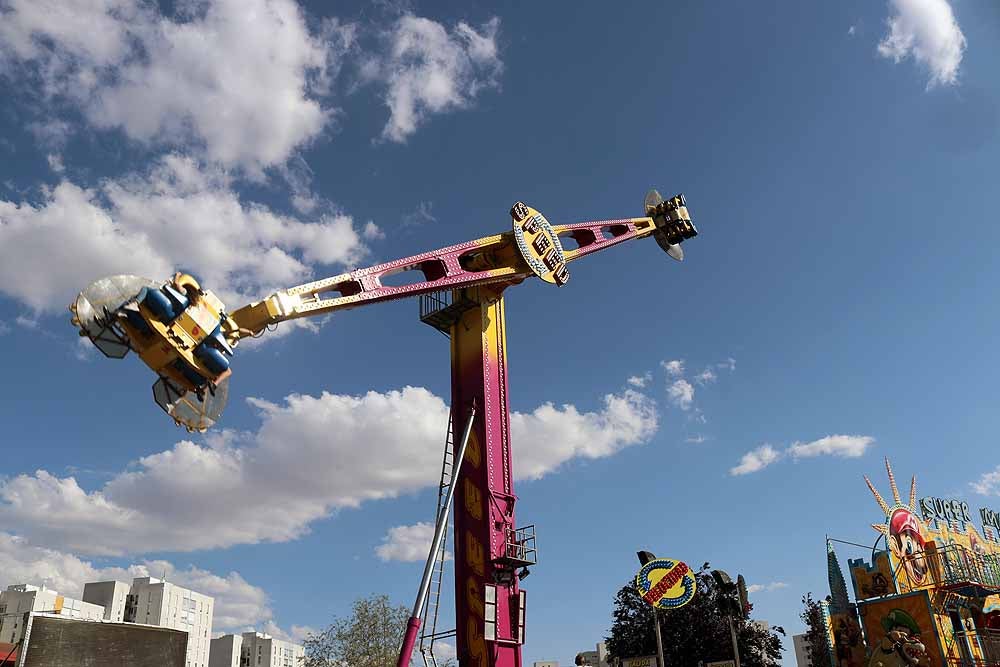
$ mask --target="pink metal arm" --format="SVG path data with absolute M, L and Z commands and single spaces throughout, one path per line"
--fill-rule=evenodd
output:
M 502 282 L 512 284 L 534 275 L 518 251 L 512 234 L 508 232 L 426 252 L 308 283 L 276 293 L 262 301 L 250 304 L 234 312 L 232 318 L 239 330 L 226 333 L 231 341 L 261 332 L 268 324 L 357 307 L 366 304 L 405 298 L 436 291 L 458 289 Z M 552 226 L 559 238 L 573 239 L 579 247 L 565 251 L 566 262 L 570 262 L 591 253 L 626 241 L 651 235 L 655 228 L 651 218 L 630 218 Z M 384 278 L 408 271 L 419 271 L 425 279 L 406 285 L 394 286 L 382 284 Z

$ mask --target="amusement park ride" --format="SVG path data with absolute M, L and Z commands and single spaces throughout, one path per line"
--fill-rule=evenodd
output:
M 552 226 L 541 213 L 519 201 L 511 209 L 513 230 L 285 289 L 231 312 L 191 276 L 180 274 L 163 283 L 124 274 L 101 279 L 84 290 L 70 307 L 74 323 L 107 357 L 122 358 L 132 349 L 160 377 L 153 387 L 154 399 L 177 424 L 198 432 L 213 426 L 226 403 L 233 351 L 241 339 L 258 336 L 279 322 L 419 295 L 421 320 L 451 337 L 452 383 L 451 419 L 442 468 L 435 536 L 399 663 L 407 666 L 421 624 L 420 648 L 426 665 L 437 665 L 433 642 L 455 635 L 460 667 L 520 667 L 525 631 L 525 593 L 518 584 L 535 561 L 534 526 L 516 528 L 511 461 L 503 290 L 532 276 L 560 286 L 568 282 L 567 263 L 612 246 L 650 236 L 673 258 L 682 260 L 681 242 L 697 235 L 682 194 L 665 200 L 654 190 L 645 197 L 645 216 Z M 448 513 L 454 498 L 456 629 L 438 632 L 437 622 Z M 401 286 L 385 286 L 382 279 L 405 272 L 419 272 L 424 280 Z M 464 425 L 459 443 L 452 440 L 453 427 Z M 564 249 L 563 242 L 570 239 L 575 247 Z

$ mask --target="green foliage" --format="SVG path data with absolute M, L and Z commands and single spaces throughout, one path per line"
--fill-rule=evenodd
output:
M 695 666 L 700 661 L 708 662 L 733 659 L 731 636 L 727 620 L 720 612 L 720 592 L 706 565 L 697 574 L 697 591 L 693 600 L 682 608 L 659 613 L 666 665 Z M 621 588 L 616 596 L 610 637 L 606 638 L 607 649 L 612 659 L 651 655 L 655 655 L 657 650 L 653 624 L 654 609 L 641 598 L 631 581 Z M 779 664 L 781 652 L 780 639 L 770 632 L 750 622 L 749 613 L 743 612 L 733 619 L 736 627 L 742 667 L 772 667 Z
M 318 634 L 310 634 L 304 642 L 306 655 L 301 667 L 395 667 L 398 658 L 410 612 L 404 605 L 393 606 L 386 595 L 375 595 L 355 600 L 350 617 L 336 619 L 326 628 Z M 454 661 L 438 661 L 442 667 L 454 667 Z M 415 650 L 415 660 L 411 660 L 411 666 L 420 660 Z
M 811 592 L 802 598 L 804 608 L 800 616 L 807 626 L 806 638 L 809 654 L 813 667 L 831 667 L 830 652 L 829 654 L 827 629 L 820 602 L 813 599 Z

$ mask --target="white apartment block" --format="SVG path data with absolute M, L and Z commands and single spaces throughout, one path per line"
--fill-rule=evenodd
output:
M 85 584 L 82 601 L 104 606 L 104 620 L 112 622 L 123 622 L 127 599 L 130 589 L 129 584 L 117 581 L 108 581 L 89 583 Z
M 36 613 L 60 615 L 70 618 L 97 621 L 103 619 L 105 611 L 102 606 L 63 596 L 55 591 L 26 584 L 9 585 L 6 590 L 0 593 L 0 641 L 15 644 L 22 640 L 25 630 L 25 614 L 31 612 Z
M 187 657 L 186 667 L 208 667 L 213 617 L 214 599 L 167 582 L 150 577 L 134 578 L 127 597 L 124 612 L 124 622 L 153 625 L 188 632 Z
M 608 658 L 605 642 L 601 642 L 596 645 L 596 651 L 585 651 L 578 654 L 574 662 L 579 665 L 583 665 L 589 667 L 609 667 Z
M 242 635 L 234 634 L 224 635 L 211 641 L 209 667 L 238 667 L 241 663 Z
M 225 635 L 212 641 L 210 667 L 298 667 L 305 655 L 304 646 L 276 639 L 267 634 L 256 632 L 247 632 L 240 635 Z
M 813 667 L 809 653 L 809 644 L 806 633 L 793 635 L 793 643 L 795 656 L 797 667 Z

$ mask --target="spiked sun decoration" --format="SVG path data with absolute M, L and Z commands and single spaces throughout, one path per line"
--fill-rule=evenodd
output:
M 885 463 L 893 498 L 894 504 L 890 506 L 881 495 L 866 475 L 864 479 L 886 517 L 885 524 L 872 524 L 873 528 L 885 536 L 889 547 L 893 554 L 902 564 L 912 583 L 916 586 L 922 586 L 926 577 L 927 570 L 923 555 L 925 541 L 921 521 L 917 518 L 916 493 L 916 481 L 915 476 L 911 478 L 909 504 L 903 504 L 889 460 L 885 458 Z

